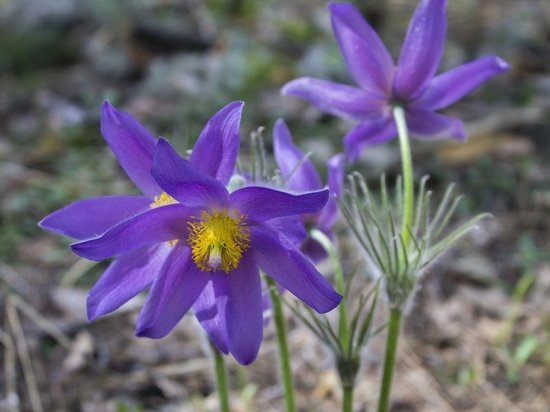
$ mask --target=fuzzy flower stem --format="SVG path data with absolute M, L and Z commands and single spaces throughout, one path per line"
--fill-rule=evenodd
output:
M 211 343 L 211 345 L 214 356 L 214 363 L 216 383 L 219 399 L 219 408 L 220 412 L 230 412 L 229 396 L 228 391 L 227 373 L 224 359 L 222 353 Z
M 378 406 L 378 412 L 388 412 L 393 374 L 400 331 L 400 326 L 402 315 L 400 308 L 393 307 L 390 312 L 390 316 L 386 346 L 383 375 Z
M 281 298 L 278 293 L 276 282 L 267 276 L 265 278 L 268 285 L 275 323 L 279 355 L 281 378 L 283 386 L 286 412 L 295 412 L 296 410 L 294 395 L 294 387 L 288 347 L 286 338 L 287 334 L 286 329 Z
M 313 229 L 310 234 L 312 238 L 318 241 L 323 247 L 329 256 L 332 264 L 335 276 L 336 288 L 337 292 L 343 296 L 345 295 L 345 283 L 341 263 L 336 249 L 330 238 L 318 229 Z M 343 349 L 345 356 L 348 356 L 351 349 L 350 344 L 350 336 L 347 313 L 345 303 L 341 303 L 338 308 L 339 310 L 339 339 Z
M 353 396 L 354 386 L 344 386 L 343 389 L 343 396 L 342 411 L 345 412 L 352 412 L 353 402 Z
M 410 238 L 410 233 L 408 228 L 412 227 L 413 218 L 414 200 L 413 173 L 412 159 L 409 139 L 405 117 L 405 112 L 403 108 L 399 106 L 395 106 L 393 109 L 393 115 L 397 128 L 401 152 L 402 164 L 402 171 L 404 182 L 404 194 L 403 217 L 402 221 L 401 234 L 405 247 L 408 246 Z

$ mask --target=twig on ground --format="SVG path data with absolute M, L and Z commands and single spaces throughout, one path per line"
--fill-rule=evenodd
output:
M 10 297 L 13 303 L 23 312 L 36 324 L 47 333 L 53 337 L 57 342 L 67 350 L 71 350 L 71 340 L 52 322 L 37 312 L 37 310 L 20 297 L 13 294 Z
M 16 354 L 14 342 L 10 335 L 5 332 L 4 330 L 0 329 L 0 341 L 5 348 L 4 357 L 4 366 L 5 392 L 5 402 L 8 412 L 20 412 L 20 400 L 17 391 L 17 381 L 16 358 Z
M 44 412 L 35 374 L 33 369 L 32 362 L 29 350 L 17 311 L 16 306 L 13 300 L 13 296 L 8 296 L 6 303 L 6 313 L 15 341 L 18 354 L 20 359 L 27 388 L 32 411 L 35 412 Z
M 24 295 L 32 289 L 22 276 L 10 266 L 4 263 L 0 263 L 0 279 L 8 285 L 11 289 L 15 290 L 18 294 Z

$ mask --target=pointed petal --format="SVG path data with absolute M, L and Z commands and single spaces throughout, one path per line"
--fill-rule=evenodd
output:
M 157 246 L 142 248 L 122 255 L 113 261 L 90 291 L 87 300 L 87 309 L 88 319 L 92 321 L 99 317 L 112 312 L 151 285 L 168 254 L 173 249 L 164 244 Z
M 126 219 L 149 209 L 152 200 L 145 196 L 121 195 L 113 195 L 79 200 L 68 205 L 50 214 L 40 221 L 38 225 L 43 229 L 78 239 L 86 239 L 98 236 L 102 234 L 111 227 Z
M 329 160 L 327 164 L 328 172 L 328 184 L 330 192 L 334 194 L 335 196 L 340 197 L 343 192 L 344 171 L 345 161 L 345 156 L 343 153 L 339 153 L 332 156 Z
M 345 158 L 344 154 L 340 153 L 332 156 L 327 164 L 328 172 L 328 183 L 330 194 L 327 203 L 317 218 L 317 226 L 324 230 L 330 230 L 336 221 L 338 214 L 338 204 L 336 199 L 340 197 L 343 191 Z
M 179 204 L 174 204 L 155 208 L 126 220 L 113 227 L 99 237 L 70 245 L 71 249 L 78 255 L 91 260 L 101 260 L 137 249 L 141 247 L 187 237 L 188 230 L 187 223 L 193 215 L 197 215 L 197 210 L 185 207 Z
M 293 244 L 298 245 L 304 241 L 307 237 L 307 233 L 303 224 L 299 217 L 295 216 L 289 216 L 280 218 L 272 219 L 266 222 L 265 223 L 276 231 L 284 234 Z
M 445 42 L 447 22 L 445 13 L 447 0 L 422 0 L 416 9 L 409 26 L 405 40 L 401 50 L 394 81 L 394 92 L 397 98 L 409 100 L 416 97 L 432 79 L 438 68 L 443 51 Z
M 430 111 L 418 110 L 408 110 L 406 113 L 406 120 L 410 133 L 415 137 L 421 138 L 426 137 L 432 138 L 443 137 L 451 137 L 458 140 L 465 140 L 466 136 L 463 123 L 461 120 Z
M 383 93 L 376 91 L 368 91 L 347 85 L 324 80 L 306 77 L 302 77 L 285 84 L 281 91 L 282 95 L 295 96 L 304 99 L 323 111 L 338 116 L 357 120 L 361 120 L 378 115 L 386 99 Z
M 228 292 L 227 285 L 228 278 L 226 274 L 215 273 L 210 275 L 209 281 L 193 305 L 192 309 L 198 321 L 209 337 L 219 350 L 225 354 L 229 353 L 229 349 L 226 322 L 226 309 Z
M 152 198 L 162 192 L 150 173 L 152 168 L 154 148 L 157 140 L 132 116 L 128 113 L 118 110 L 105 100 L 102 107 L 100 125 L 101 131 L 107 143 L 117 158 L 120 164 L 130 178 L 142 192 Z
M 292 245 L 290 241 L 282 235 L 263 225 L 255 225 L 250 227 L 251 235 L 251 249 L 258 264 L 269 276 L 305 303 L 320 313 L 325 313 L 335 308 L 340 302 L 342 298 L 334 289 L 325 277 L 318 272 L 310 261 Z
M 444 108 L 457 101 L 494 76 L 505 72 L 510 69 L 510 65 L 503 60 L 496 56 L 487 56 L 457 67 L 442 74 L 434 78 L 430 83 L 425 91 L 412 105 L 420 109 L 431 110 L 436 110 Z
M 223 185 L 227 185 L 234 171 L 239 149 L 239 130 L 242 111 L 244 103 L 236 101 L 227 105 L 215 114 L 207 123 L 200 135 L 194 147 L 191 155 L 189 161 L 199 168 L 202 172 L 220 181 Z
M 322 188 L 320 177 L 310 159 L 305 157 L 305 154 L 293 143 L 291 134 L 285 122 L 280 118 L 275 124 L 273 134 L 273 144 L 274 154 L 278 168 L 281 172 L 286 184 L 285 186 L 293 190 L 300 191 L 305 191 L 316 190 Z
M 264 187 L 257 187 L 249 186 L 235 191 L 230 194 L 230 205 L 241 213 L 247 216 L 248 219 L 264 221 L 280 217 L 314 213 L 320 211 L 325 205 L 328 198 L 328 190 L 321 190 L 298 195 L 288 193 Z
M 215 179 L 201 172 L 196 166 L 180 157 L 166 139 L 160 138 L 156 147 L 152 174 L 163 190 L 181 203 L 187 206 L 217 206 L 224 207 L 227 200 L 228 193 L 224 185 Z
M 240 364 L 247 365 L 251 363 L 256 359 L 263 336 L 262 286 L 258 268 L 250 254 L 245 254 L 239 264 L 238 268 L 228 274 L 228 298 L 226 310 L 227 331 L 229 339 L 230 351 Z
M 365 121 L 359 124 L 349 132 L 347 134 L 344 138 L 344 144 L 347 157 L 352 162 L 356 161 L 362 150 L 366 147 L 378 144 L 390 140 L 396 136 L 397 132 L 392 117 L 386 116 L 382 118 L 374 121 Z
M 393 59 L 377 34 L 352 4 L 346 3 L 333 3 L 329 5 L 333 30 L 344 59 L 352 76 L 363 89 L 387 94 L 390 90 L 394 67 Z
M 154 282 L 145 304 L 138 317 L 136 331 L 137 336 L 159 339 L 165 336 L 172 330 L 191 307 L 206 285 L 209 279 L 209 273 L 200 271 L 192 261 L 189 247 L 177 244 L 166 260 Z

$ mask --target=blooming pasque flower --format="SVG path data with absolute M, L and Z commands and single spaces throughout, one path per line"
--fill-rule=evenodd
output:
M 101 110 L 101 132 L 118 161 L 129 177 L 144 195 L 113 195 L 79 200 L 45 217 L 38 225 L 42 228 L 80 240 L 95 238 L 125 220 L 170 201 L 167 196 L 151 175 L 154 149 L 157 141 L 138 121 L 129 114 L 118 110 L 106 101 Z M 152 246 L 147 245 L 117 256 L 88 294 L 87 305 L 88 320 L 93 320 L 114 310 L 150 286 L 159 273 L 163 262 L 172 250 L 166 243 Z M 189 160 L 204 172 L 218 179 L 222 184 L 227 184 L 233 171 L 239 148 L 239 125 L 243 106 L 243 102 L 233 102 L 223 108 L 209 120 L 198 139 L 191 156 Z
M 355 160 L 363 147 L 389 140 L 396 136 L 396 127 L 392 119 L 392 106 L 398 105 L 404 108 L 409 131 L 416 137 L 447 135 L 457 139 L 465 139 L 465 133 L 462 121 L 435 112 L 455 102 L 492 77 L 508 70 L 510 65 L 498 57 L 489 55 L 435 76 L 443 52 L 446 30 L 446 0 L 421 0 L 411 20 L 397 65 L 378 36 L 353 5 L 348 3 L 333 3 L 329 5 L 333 30 L 348 69 L 359 87 L 351 86 L 313 78 L 300 78 L 287 83 L 282 90 L 283 94 L 301 97 L 326 112 L 360 121 L 344 138 L 344 146 L 350 159 Z
M 280 119 L 275 124 L 273 133 L 274 139 L 274 154 L 277 165 L 285 182 L 285 186 L 294 191 L 301 192 L 305 191 L 318 190 L 322 188 L 321 179 L 310 159 L 294 144 L 289 130 L 284 120 Z M 341 153 L 332 156 L 327 163 L 328 171 L 328 186 L 331 195 L 324 208 L 318 213 L 311 215 L 305 215 L 301 218 L 305 224 L 316 228 L 332 239 L 333 235 L 332 228 L 338 216 L 338 207 L 336 198 L 341 196 L 344 177 L 344 157 Z M 323 247 L 315 239 L 307 238 L 300 249 L 315 262 L 327 256 Z
M 261 269 L 305 303 L 321 313 L 332 310 L 342 300 L 330 284 L 314 267 L 283 233 L 275 231 L 268 223 L 270 219 L 319 212 L 328 200 L 328 189 L 295 195 L 263 187 L 245 187 L 229 193 L 223 183 L 204 172 L 214 166 L 209 163 L 218 158 L 220 147 L 212 146 L 212 154 L 202 157 L 201 167 L 179 157 L 166 140 L 160 139 L 157 144 L 151 173 L 163 191 L 166 200 L 164 204 L 125 220 L 98 237 L 73 244 L 71 249 L 79 255 L 92 260 L 101 260 L 157 244 L 169 244 L 171 249 L 153 283 L 149 294 L 137 322 L 137 335 L 158 338 L 165 336 L 191 307 L 218 348 L 226 353 L 230 351 L 241 364 L 248 364 L 256 358 L 263 335 Z

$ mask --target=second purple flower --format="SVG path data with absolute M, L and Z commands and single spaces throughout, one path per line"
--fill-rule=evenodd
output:
M 416 137 L 429 137 L 448 135 L 459 140 L 466 137 L 462 121 L 436 112 L 452 104 L 492 77 L 509 70 L 509 65 L 497 56 L 487 56 L 435 76 L 443 53 L 447 22 L 445 15 L 447 0 L 421 0 L 411 20 L 399 58 L 396 64 L 379 37 L 354 6 L 349 3 L 333 3 L 329 5 L 333 31 L 349 71 L 359 87 L 306 77 L 291 81 L 283 87 L 282 94 L 303 98 L 325 112 L 359 121 L 358 125 L 344 136 L 344 146 L 349 159 L 355 161 L 364 147 L 393 139 L 397 133 L 395 124 L 392 118 L 392 107 L 398 105 L 404 108 L 409 131 Z

